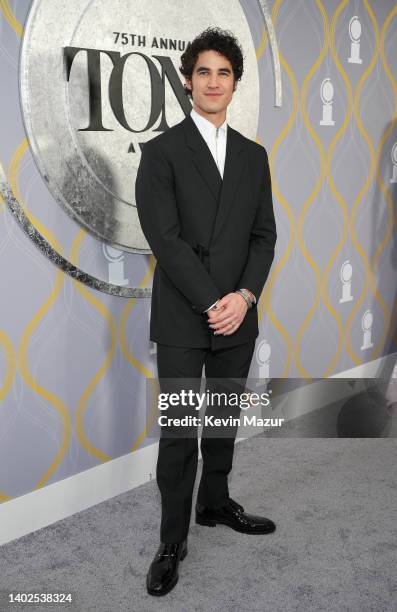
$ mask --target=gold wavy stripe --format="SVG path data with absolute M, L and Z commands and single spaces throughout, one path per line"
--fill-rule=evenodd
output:
M 367 0 L 364 0 L 364 5 L 374 28 L 375 44 L 374 52 L 370 62 L 367 68 L 364 72 L 358 83 L 354 101 L 353 111 L 357 126 L 362 136 L 368 147 L 370 155 L 370 170 L 367 178 L 362 188 L 356 198 L 353 204 L 350 220 L 350 229 L 352 242 L 362 259 L 365 272 L 365 277 L 364 286 L 356 303 L 353 307 L 346 324 L 347 331 L 346 336 L 347 351 L 354 363 L 359 364 L 363 363 L 364 359 L 360 359 L 355 353 L 352 345 L 350 332 L 353 321 L 367 293 L 369 287 L 373 295 L 378 302 L 383 312 L 383 331 L 382 336 L 377 345 L 371 353 L 371 359 L 377 358 L 380 353 L 387 334 L 388 322 L 390 318 L 389 310 L 376 288 L 376 279 L 375 272 L 367 255 L 358 240 L 355 229 L 355 222 L 358 208 L 363 201 L 363 197 L 369 189 L 372 179 L 376 174 L 376 163 L 374 146 L 362 123 L 359 111 L 359 104 L 361 92 L 364 84 L 369 77 L 377 62 L 379 51 L 379 32 L 376 18 L 371 8 L 368 4 Z M 381 243 L 381 251 L 385 247 L 388 237 L 386 232 L 384 239 Z
M 5 331 L 0 331 L 0 344 L 3 344 L 6 356 L 7 366 L 8 368 L 3 387 L 0 387 L 0 401 L 4 401 L 6 397 L 12 386 L 15 376 L 16 369 L 15 354 L 15 350 L 13 344 L 11 340 L 8 336 Z M 5 208 L 5 204 L 1 194 L 0 195 L 0 211 L 3 211 Z M 1 494 L 0 496 L 0 502 L 1 500 Z
M 371 291 L 378 302 L 383 312 L 384 317 L 383 322 L 383 331 L 382 336 L 376 347 L 371 354 L 372 359 L 378 358 L 386 339 L 390 317 L 390 311 L 377 289 L 375 267 L 378 259 L 384 249 L 391 238 L 393 225 L 389 223 L 383 239 L 379 244 L 375 251 L 373 258 L 369 262 L 367 254 L 365 256 L 370 272 L 369 277 Z M 364 81 L 364 76 L 358 84 L 357 93 L 354 109 L 359 129 L 366 141 L 371 153 L 371 178 L 379 176 L 374 144 L 367 133 L 362 124 L 361 117 L 359 111 L 359 103 Z M 374 13 L 367 0 L 364 3 L 374 27 L 376 44 L 376 53 L 373 58 L 373 67 L 376 66 L 379 53 L 379 30 L 377 21 Z M 368 189 L 370 182 L 368 178 Z
M 291 208 L 280 192 L 278 188 L 275 176 L 272 170 L 274 158 L 281 144 L 292 127 L 295 121 L 298 107 L 297 102 L 297 86 L 291 70 L 279 51 L 281 67 L 284 69 L 290 80 L 293 93 L 293 110 L 284 129 L 283 129 L 273 145 L 269 155 L 269 163 L 272 179 L 272 191 L 274 198 L 276 198 L 283 208 L 290 224 L 290 231 L 289 240 L 285 251 L 282 257 L 279 257 L 277 265 L 273 267 L 261 296 L 258 306 L 258 318 L 260 322 L 265 311 L 274 326 L 285 341 L 287 352 L 286 362 L 281 377 L 287 377 L 291 365 L 292 347 L 292 340 L 287 330 L 277 318 L 271 306 L 271 296 L 277 277 L 286 263 L 291 253 L 294 241 L 294 216 Z M 261 42 L 256 53 L 258 61 L 259 61 L 266 49 L 268 40 L 266 27 L 264 28 Z M 275 29 L 283 0 L 277 0 L 272 10 L 272 18 Z M 261 144 L 258 137 L 257 142 Z
M 4 331 L 0 331 L 0 343 L 4 345 L 6 354 L 8 358 L 8 368 L 4 384 L 2 388 L 0 388 L 0 401 L 4 400 L 12 386 L 14 380 L 15 374 L 15 364 L 14 351 L 13 346 L 11 341 L 8 337 Z M 12 498 L 4 493 L 0 492 L 0 504 L 10 500 Z
M 49 297 L 26 327 L 22 335 L 18 359 L 22 378 L 27 385 L 36 393 L 53 406 L 62 421 L 63 427 L 61 445 L 52 463 L 34 488 L 37 489 L 43 487 L 48 481 L 61 463 L 69 446 L 71 438 L 71 422 L 69 413 L 64 403 L 53 393 L 51 393 L 37 383 L 30 373 L 28 365 L 28 346 L 35 329 L 56 301 L 60 293 L 63 282 L 63 274 L 60 269 L 56 274 L 55 285 Z
M 2 387 L 0 387 L 0 401 L 4 401 L 12 386 L 15 377 L 16 365 L 15 361 L 14 348 L 12 343 L 6 332 L 0 330 L 0 342 L 4 347 L 6 357 L 7 369 L 5 378 L 4 383 Z
M 395 109 L 394 113 L 397 117 L 397 84 L 392 72 L 390 69 L 385 56 L 385 40 L 387 31 L 392 21 L 397 16 L 397 3 L 395 5 L 387 16 L 383 25 L 381 39 L 381 48 L 380 48 L 382 63 L 393 89 L 395 104 Z M 387 138 L 394 132 L 397 121 L 397 119 L 393 119 L 390 124 L 389 128 L 386 130 Z M 392 321 L 397 321 L 397 299 L 396 297 L 392 309 Z M 397 210 L 394 206 L 394 218 L 393 220 L 394 232 L 397 228 Z M 392 333 L 391 341 L 397 348 L 397 330 Z M 388 201 L 393 205 L 393 200 L 392 202 L 390 192 L 388 189 L 386 197 Z
M 122 312 L 120 319 L 119 333 L 120 345 L 120 349 L 126 360 L 146 378 L 152 379 L 156 376 L 149 370 L 138 360 L 131 354 L 128 348 L 128 343 L 126 337 L 126 330 L 128 319 L 130 312 L 136 303 L 137 298 L 130 298 L 127 302 Z M 149 257 L 149 268 L 140 285 L 140 287 L 147 287 L 153 276 L 156 261 L 152 253 Z
M 0 12 L 2 12 L 6 20 L 18 36 L 18 37 L 22 37 L 23 29 L 22 25 L 18 21 L 15 16 L 9 4 L 8 0 L 0 0 Z
M 150 412 L 148 418 L 148 423 L 149 427 L 145 426 L 144 430 L 138 436 L 131 448 L 130 452 L 133 452 L 138 449 L 146 438 L 148 434 L 152 428 L 156 423 L 158 414 L 158 396 L 161 390 L 160 388 L 158 379 L 152 378 L 154 379 L 148 379 L 152 390 L 151 399 L 151 407 Z
M 303 378 L 311 380 L 311 376 L 303 366 L 300 359 L 301 345 L 303 334 L 319 305 L 321 296 L 321 284 L 320 271 L 314 260 L 311 256 L 305 245 L 303 235 L 303 229 L 304 221 L 309 209 L 320 190 L 325 175 L 324 168 L 324 154 L 322 144 L 312 127 L 305 111 L 305 106 L 306 92 L 312 76 L 316 73 L 322 63 L 325 56 L 328 44 L 328 35 L 327 16 L 325 11 L 320 2 L 316 0 L 317 6 L 323 18 L 324 32 L 324 40 L 322 49 L 316 61 L 313 65 L 304 79 L 302 91 L 302 117 L 304 124 L 311 135 L 318 149 L 321 165 L 321 173 L 314 188 L 305 202 L 298 219 L 297 236 L 297 242 L 304 258 L 313 270 L 316 283 L 316 294 L 312 305 L 303 322 L 297 332 L 295 346 L 295 361 L 297 369 Z
M 392 72 L 387 62 L 385 55 L 385 40 L 387 31 L 392 21 L 397 15 L 397 2 L 394 7 L 390 12 L 386 18 L 381 32 L 381 38 L 380 51 L 381 59 L 383 67 L 392 87 L 395 98 L 395 113 L 397 116 L 397 84 Z M 397 119 L 393 119 L 385 133 L 385 134 L 381 141 L 382 147 L 384 143 L 394 132 L 394 128 L 396 124 Z
M 344 329 L 341 317 L 337 310 L 332 306 L 328 291 L 328 281 L 332 269 L 347 240 L 348 235 L 349 219 L 348 207 L 344 199 L 337 189 L 332 176 L 331 166 L 333 155 L 336 145 L 341 139 L 347 128 L 351 119 L 352 109 L 352 98 L 351 85 L 340 62 L 335 49 L 335 34 L 336 26 L 339 14 L 344 9 L 347 2 L 341 2 L 337 8 L 332 18 L 330 32 L 327 24 L 327 38 L 331 56 L 334 62 L 336 69 L 340 74 L 345 85 L 347 100 L 347 109 L 342 121 L 341 126 L 332 139 L 325 160 L 325 171 L 330 191 L 333 195 L 341 210 L 343 222 L 342 235 L 340 240 L 326 264 L 321 280 L 321 288 L 325 306 L 334 318 L 338 328 L 338 344 L 336 353 L 322 376 L 327 377 L 333 373 L 341 354 L 343 347 L 343 343 Z
M 84 425 L 83 418 L 90 396 L 97 385 L 105 375 L 111 364 L 115 353 L 116 345 L 116 325 L 113 317 L 106 307 L 90 293 L 90 292 L 84 285 L 73 279 L 73 286 L 82 297 L 103 317 L 109 328 L 111 342 L 102 365 L 91 380 L 83 392 L 79 400 L 75 416 L 76 435 L 81 445 L 89 455 L 90 454 L 102 462 L 110 461 L 113 458 L 99 449 L 89 440 L 84 431 Z M 86 235 L 85 230 L 80 229 L 77 234 L 72 246 L 71 253 L 71 262 L 78 267 L 78 256 L 81 244 Z
M 387 31 L 392 21 L 397 16 L 397 3 L 390 12 L 386 18 L 381 33 L 380 54 L 383 67 L 392 87 L 394 98 L 394 116 L 397 117 L 397 84 L 385 57 L 385 40 Z M 384 195 L 391 221 L 391 230 L 395 232 L 397 227 L 397 215 L 391 195 L 391 189 L 387 188 L 380 176 L 379 170 L 380 166 L 377 161 L 376 172 L 377 179 L 381 190 Z M 383 149 L 390 136 L 394 134 L 396 129 L 397 119 L 392 119 L 379 144 L 378 160 L 381 159 Z M 391 321 L 396 321 L 397 302 L 396 298 L 392 307 L 391 317 Z M 390 339 L 397 346 L 397 334 L 395 333 Z
M 269 163 L 272 180 L 272 188 L 273 198 L 277 200 L 282 206 L 289 221 L 290 231 L 288 243 L 283 255 L 278 257 L 277 265 L 273 267 L 271 272 L 267 280 L 258 305 L 258 318 L 260 322 L 265 311 L 276 329 L 284 339 L 287 349 L 286 363 L 280 377 L 287 377 L 291 366 L 292 355 L 293 349 L 291 337 L 287 330 L 276 317 L 271 305 L 271 296 L 276 283 L 276 279 L 287 262 L 291 254 L 295 238 L 295 226 L 293 213 L 285 198 L 278 189 L 273 170 L 273 159 L 275 155 L 274 145 L 269 156 Z M 292 118 L 294 113 L 292 113 L 289 123 L 293 122 Z M 283 66 L 283 61 L 280 55 L 281 61 L 281 66 Z M 285 135 L 289 129 L 285 129 Z
M 54 407 L 63 424 L 61 447 L 57 453 L 54 460 L 34 488 L 38 489 L 44 486 L 55 472 L 65 455 L 71 439 L 71 423 L 69 413 L 63 402 L 55 395 L 39 385 L 30 373 L 28 365 L 28 344 L 35 329 L 59 296 L 63 280 L 63 273 L 60 269 L 56 275 L 54 287 L 49 297 L 23 331 L 18 354 L 18 362 L 22 380 L 36 393 Z M 59 243 L 53 238 L 52 234 L 41 225 L 27 209 L 21 197 L 19 186 L 19 164 L 27 148 L 26 138 L 17 149 L 10 164 L 9 179 L 13 193 L 34 225 L 43 233 L 51 244 L 61 252 Z

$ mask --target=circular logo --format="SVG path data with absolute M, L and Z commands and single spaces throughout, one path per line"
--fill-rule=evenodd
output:
M 117 249 L 140 253 L 149 253 L 150 249 L 141 230 L 135 204 L 135 180 L 142 147 L 145 142 L 182 120 L 191 111 L 191 103 L 184 90 L 182 76 L 179 71 L 180 57 L 190 40 L 211 24 L 230 30 L 236 35 L 244 51 L 244 73 L 228 109 L 228 123 L 251 139 L 256 139 L 259 110 L 259 77 L 255 50 L 249 26 L 239 0 L 204 0 L 186 3 L 156 0 L 36 0 L 32 4 L 25 29 L 21 53 L 20 93 L 23 116 L 33 156 L 40 172 L 55 199 L 77 223 L 98 239 Z

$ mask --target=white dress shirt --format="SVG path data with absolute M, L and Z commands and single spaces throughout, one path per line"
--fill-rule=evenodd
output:
M 221 175 L 223 177 L 226 152 L 227 132 L 227 123 L 226 118 L 222 125 L 218 128 L 211 122 L 192 109 L 190 114 L 192 118 L 209 148 Z
M 190 115 L 208 146 L 214 159 L 223 180 L 226 153 L 227 133 L 227 121 L 226 118 L 222 125 L 217 128 L 214 124 L 192 109 Z M 207 312 L 216 305 L 219 300 L 218 300 L 203 312 Z M 255 303 L 256 299 L 254 295 Z

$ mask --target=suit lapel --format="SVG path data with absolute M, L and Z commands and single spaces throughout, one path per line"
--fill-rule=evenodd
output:
M 222 227 L 231 208 L 240 179 L 246 163 L 245 152 L 240 134 L 228 126 L 227 133 L 226 153 L 223 180 L 209 148 L 190 115 L 183 120 L 187 144 L 192 152 L 192 159 L 204 181 L 208 186 L 218 207 L 212 233 L 211 242 L 213 242 Z
M 222 179 L 215 161 L 207 144 L 190 115 L 189 113 L 183 122 L 185 130 L 187 146 L 191 149 L 193 162 L 197 168 L 204 181 L 208 186 L 216 202 L 218 201 L 222 184 Z
M 215 241 L 235 201 L 235 195 L 245 167 L 246 161 L 245 150 L 242 144 L 242 139 L 239 133 L 228 126 L 227 135 L 226 152 L 223 181 L 218 208 L 211 239 L 211 243 Z

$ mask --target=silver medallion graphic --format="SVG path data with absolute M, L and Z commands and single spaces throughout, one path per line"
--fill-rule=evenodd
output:
M 244 73 L 228 109 L 228 123 L 251 139 L 256 139 L 259 115 L 259 77 L 256 53 L 247 19 L 238 0 L 199 1 L 125 0 L 32 0 L 24 31 L 20 55 L 20 97 L 22 114 L 33 159 L 53 198 L 54 205 L 60 204 L 69 216 L 107 249 L 119 254 L 120 261 L 111 262 L 112 274 L 107 280 L 97 278 L 72 264 L 55 250 L 32 224 L 8 184 L 6 174 L 0 167 L 0 190 L 10 211 L 25 233 L 53 263 L 77 280 L 100 291 L 122 297 L 150 297 L 152 289 L 127 287 L 122 271 L 122 254 L 152 253 L 140 227 L 134 199 L 136 174 L 143 144 L 182 120 L 191 110 L 191 101 L 184 93 L 182 76 L 179 71 L 180 57 L 189 41 L 206 28 L 215 24 L 237 36 L 244 53 Z M 281 75 L 275 34 L 266 0 L 258 1 L 268 33 L 273 63 L 275 106 L 281 106 Z
M 150 248 L 141 230 L 135 204 L 134 187 L 142 144 L 182 120 L 191 111 L 191 103 L 184 93 L 182 76 L 179 71 L 180 56 L 189 41 L 212 23 L 231 31 L 237 36 L 245 52 L 244 87 L 238 90 L 228 111 L 228 121 L 237 129 L 252 138 L 256 138 L 259 110 L 259 81 L 256 55 L 248 23 L 238 0 L 229 0 L 165 3 L 161 0 L 67 0 L 36 0 L 32 5 L 25 30 L 21 54 L 21 101 L 26 129 L 35 162 L 55 199 L 75 221 L 95 237 L 120 250 L 138 253 L 150 253 Z

